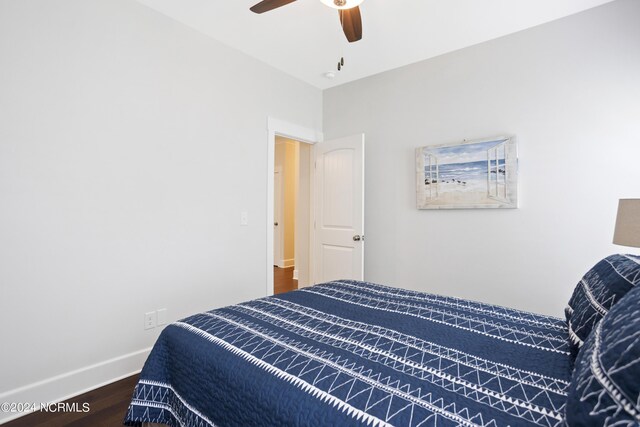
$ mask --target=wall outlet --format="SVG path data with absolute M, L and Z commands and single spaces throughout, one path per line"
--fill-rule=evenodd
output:
M 157 309 L 157 324 L 158 326 L 165 325 L 167 322 L 167 308 Z
M 242 211 L 240 215 L 240 225 L 243 226 L 247 226 L 248 224 L 248 212 L 246 211 Z
M 146 330 L 151 329 L 156 327 L 156 312 L 154 311 L 152 312 L 148 312 L 144 314 L 144 329 Z

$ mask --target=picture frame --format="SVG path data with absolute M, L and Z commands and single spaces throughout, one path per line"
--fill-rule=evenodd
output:
M 517 185 L 518 165 L 516 136 L 497 136 L 454 143 L 424 146 L 416 149 L 416 196 L 417 209 L 444 209 L 517 208 Z

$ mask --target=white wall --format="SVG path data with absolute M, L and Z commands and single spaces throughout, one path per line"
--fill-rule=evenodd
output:
M 470 298 L 560 316 L 572 290 L 583 273 L 606 254 L 634 250 L 611 245 L 618 197 L 640 197 L 640 24 L 640 0 L 620 0 L 592 10 L 502 38 L 325 91 L 324 96 L 324 134 L 327 139 L 359 132 L 366 132 L 366 240 L 365 275 L 367 280 L 427 291 Z M 516 134 L 519 140 L 519 180 L 520 209 L 514 210 L 417 211 L 415 207 L 415 178 L 414 149 L 419 146 L 460 141 L 500 134 Z
M 266 196 L 267 152 L 267 115 L 316 130 L 321 127 L 321 92 L 221 44 L 131 0 L 0 0 L 0 396 L 2 401 L 48 401 L 140 368 L 147 348 L 152 345 L 160 329 L 143 331 L 143 312 L 167 307 L 170 321 L 195 312 L 262 296 L 265 292 L 266 222 Z M 240 227 L 240 211 L 249 211 L 249 227 Z

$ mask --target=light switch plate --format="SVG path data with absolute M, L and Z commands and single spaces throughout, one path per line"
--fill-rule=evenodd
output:
M 144 329 L 146 330 L 151 329 L 156 327 L 156 312 L 154 311 L 152 312 L 148 312 L 144 314 Z

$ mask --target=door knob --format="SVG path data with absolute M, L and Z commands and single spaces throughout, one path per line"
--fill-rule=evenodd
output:
M 361 236 L 357 235 L 354 235 L 353 238 L 354 241 L 361 241 Z
M 274 226 L 278 226 L 279 225 L 278 222 L 274 222 Z

